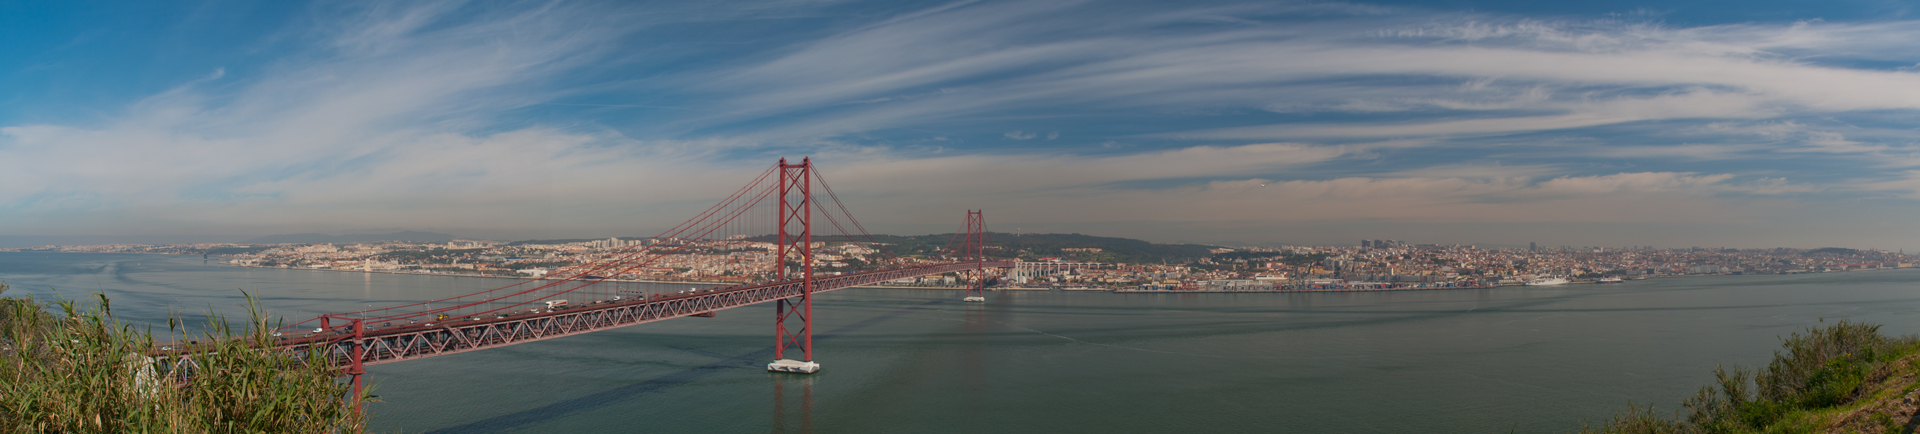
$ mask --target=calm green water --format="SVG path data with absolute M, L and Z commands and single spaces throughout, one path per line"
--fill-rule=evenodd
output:
M 1715 364 L 1764 364 L 1779 336 L 1825 320 L 1850 319 L 1884 324 L 1890 333 L 1920 333 L 1920 270 L 1788 276 L 1726 276 L 1535 288 L 1374 293 L 1284 294 L 1148 294 L 995 292 L 984 306 L 961 304 L 953 291 L 856 289 L 823 294 L 817 302 L 819 375 L 772 375 L 762 370 L 772 343 L 770 305 L 722 311 L 717 319 L 687 318 L 486 351 L 371 367 L 381 403 L 373 405 L 375 428 L 389 432 L 1064 432 L 1565 432 L 1636 402 L 1670 409 L 1708 380 Z M 133 255 L 0 253 L 0 276 L 21 291 L 45 296 L 50 285 L 69 297 L 106 292 L 123 318 L 155 321 L 171 310 L 236 312 L 240 288 L 256 293 L 275 314 L 303 318 L 324 311 L 449 295 L 502 284 L 502 280 L 289 270 L 257 270 L 201 264 L 198 258 Z

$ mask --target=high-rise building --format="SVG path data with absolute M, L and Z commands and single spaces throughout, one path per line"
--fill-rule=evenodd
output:
M 1533 242 L 1529 242 L 1529 251 L 1532 252 L 1537 252 L 1537 244 Z

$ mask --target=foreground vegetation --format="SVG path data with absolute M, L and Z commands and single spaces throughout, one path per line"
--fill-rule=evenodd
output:
M 103 295 L 86 304 L 63 300 L 49 305 L 28 297 L 0 299 L 0 432 L 39 433 L 317 433 L 362 432 L 366 416 L 354 410 L 370 396 L 348 397 L 350 386 L 336 380 L 336 372 L 322 361 L 278 351 L 260 351 L 255 348 L 271 348 L 275 339 L 258 309 L 253 309 L 252 321 L 238 329 L 221 318 L 209 315 L 209 328 L 191 338 L 207 350 L 198 356 L 199 372 L 188 378 L 167 377 L 147 356 L 157 347 L 152 332 L 116 322 Z M 170 320 L 171 337 L 185 337 L 177 320 Z
M 1673 418 L 1663 417 L 1650 408 L 1631 408 L 1598 427 L 1588 426 L 1581 433 L 1684 434 L 1756 433 L 1914 433 L 1915 391 L 1920 385 L 1920 336 L 1889 337 L 1879 333 L 1879 326 L 1843 321 L 1824 327 L 1813 327 L 1782 339 L 1782 348 L 1776 351 L 1772 361 L 1763 369 L 1715 369 L 1716 384 L 1701 388 Z

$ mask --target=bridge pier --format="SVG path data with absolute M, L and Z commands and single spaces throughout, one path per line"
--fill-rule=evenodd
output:
M 812 281 L 803 282 L 803 292 L 798 303 L 789 298 L 776 301 L 776 331 L 779 341 L 776 346 L 776 360 L 767 366 L 768 372 L 777 372 L 811 374 L 819 371 L 820 365 L 812 360 L 812 342 L 811 311 L 810 307 Z M 802 350 L 804 360 L 795 360 L 784 358 L 784 352 L 789 341 Z M 793 333 L 786 327 L 785 322 L 789 318 L 794 318 L 801 324 L 798 333 Z
M 799 361 L 788 359 L 779 359 L 769 364 L 767 369 L 771 372 L 780 372 L 810 374 L 818 372 L 821 366 L 817 363 L 812 361 Z
M 969 280 L 968 284 L 967 295 L 963 298 L 963 302 L 985 302 L 984 293 L 988 278 L 984 269 L 975 269 L 973 278 Z

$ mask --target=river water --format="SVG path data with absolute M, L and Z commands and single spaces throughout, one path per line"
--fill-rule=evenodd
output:
M 773 343 L 770 305 L 721 311 L 717 318 L 685 318 L 491 350 L 369 367 L 380 402 L 370 405 L 377 432 L 792 432 L 1035 433 L 1192 432 L 1567 432 L 1635 403 L 1670 410 L 1710 378 L 1715 365 L 1764 365 L 1780 336 L 1823 321 L 1847 319 L 1877 323 L 1896 334 L 1920 333 L 1920 269 L 1785 276 L 1724 276 L 1632 281 L 1623 284 L 1429 291 L 1301 294 L 1128 294 L 1032 291 L 993 292 L 984 305 L 961 303 L 958 291 L 853 288 L 819 295 L 815 358 L 824 368 L 814 376 L 766 373 Z M 511 283 L 497 279 L 246 268 L 204 264 L 198 257 L 100 254 L 0 253 L 0 278 L 14 286 L 9 295 L 80 297 L 104 292 L 122 319 L 163 324 L 168 312 L 242 314 L 241 289 L 255 294 L 273 314 L 298 320 L 329 311 L 446 296 Z M 685 289 L 685 285 L 656 285 L 653 290 Z

